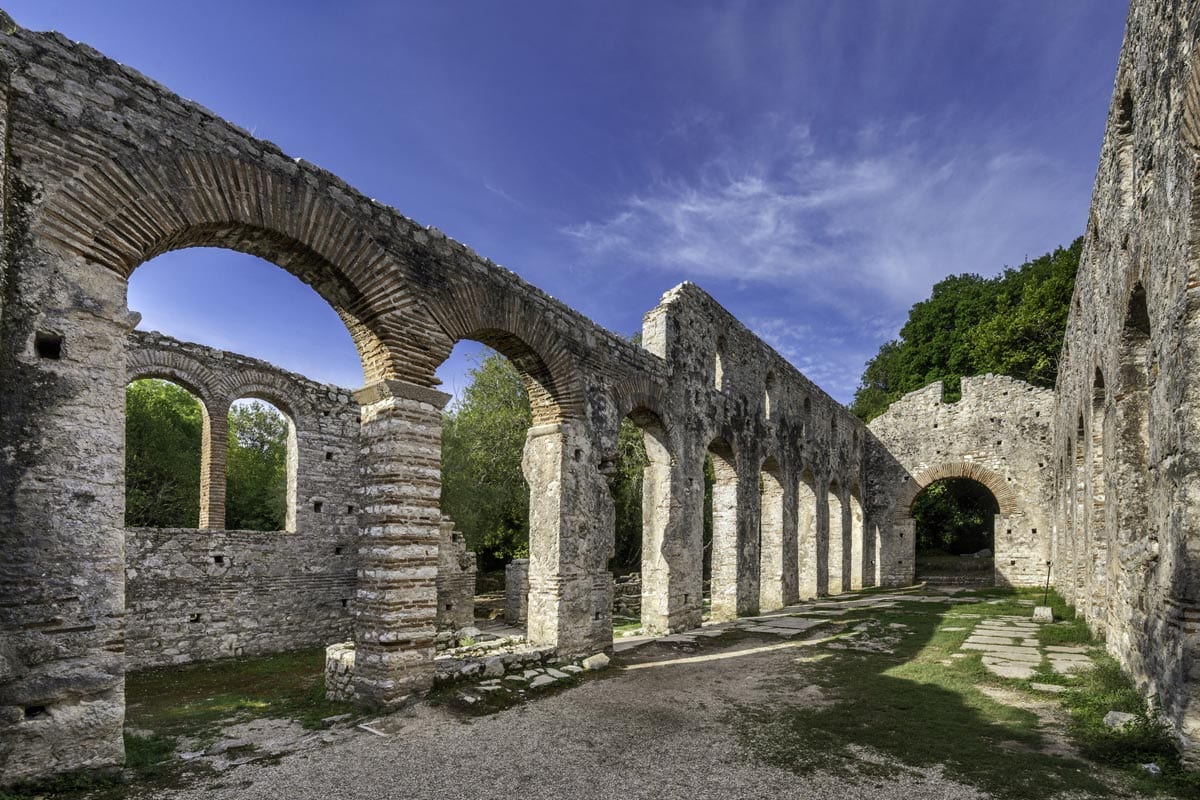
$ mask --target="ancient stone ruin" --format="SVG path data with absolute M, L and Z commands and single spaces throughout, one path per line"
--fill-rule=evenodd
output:
M 701 624 L 704 457 L 714 458 L 712 615 L 723 620 L 817 595 L 913 580 L 913 498 L 933 480 L 965 476 L 986 485 L 997 499 L 995 579 L 1015 586 L 1050 581 L 1082 613 L 1195 754 L 1200 734 L 1200 219 L 1194 203 L 1200 172 L 1200 56 L 1192 51 L 1200 14 L 1192 5 L 1135 1 L 1129 18 L 1057 386 L 1051 393 L 991 375 L 965 381 L 963 400 L 946 404 L 937 385 L 902 399 L 868 429 L 693 284 L 674 287 L 645 315 L 641 347 L 627 342 L 433 228 L 423 226 L 82 44 L 22 29 L 0 12 L 0 723 L 0 775 L 8 782 L 123 762 L 124 672 L 133 667 L 353 641 L 353 669 L 341 691 L 372 707 L 393 708 L 432 686 L 437 624 L 467 620 L 473 564 L 439 509 L 441 394 L 433 373 L 460 339 L 481 341 L 511 358 L 524 378 L 534 409 L 522 465 L 532 496 L 527 595 L 521 594 L 530 645 L 567 659 L 611 649 L 613 501 L 609 488 L 620 422 L 628 417 L 644 432 L 650 464 L 645 471 L 641 619 L 648 632 L 680 632 Z M 367 384 L 352 391 L 313 383 L 260 362 L 133 330 L 139 318 L 126 307 L 126 281 L 138 266 L 166 251 L 193 246 L 226 247 L 266 258 L 310 284 L 342 317 L 360 353 Z M 207 411 L 201 513 L 195 530 L 127 530 L 124 526 L 124 391 L 129 379 L 167 377 L 198 395 Z M 287 531 L 252 535 L 224 529 L 224 413 L 239 397 L 263 397 L 282 409 L 293 425 Z

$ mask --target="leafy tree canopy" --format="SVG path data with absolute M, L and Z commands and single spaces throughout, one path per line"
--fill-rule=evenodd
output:
M 227 529 L 274 531 L 283 530 L 286 524 L 287 488 L 287 444 L 290 428 L 287 418 L 273 406 L 260 400 L 236 402 L 229 411 L 226 472 L 226 525 Z
M 934 381 L 943 380 L 947 401 L 959 399 L 961 377 L 988 373 L 1005 374 L 1041 387 L 1052 387 L 1057 377 L 1058 361 L 1083 238 L 989 280 L 973 274 L 952 275 L 935 285 L 929 298 L 914 305 L 898 339 L 885 343 L 867 364 L 850 409 L 865 421 L 881 414 L 891 402 Z
M 132 382 L 126 389 L 126 498 L 125 525 L 132 527 L 195 527 L 198 523 L 201 443 L 203 427 L 203 412 L 198 400 L 178 385 L 162 380 L 146 379 Z

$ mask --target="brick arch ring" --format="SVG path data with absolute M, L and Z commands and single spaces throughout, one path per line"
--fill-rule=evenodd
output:
M 950 478 L 961 478 L 973 480 L 985 486 L 993 495 L 997 502 L 1001 515 L 1008 516 L 1018 513 L 1017 498 L 1005 478 L 995 471 L 976 463 L 961 461 L 939 463 L 920 471 L 908 479 L 898 496 L 894 516 L 894 520 L 912 520 L 911 511 L 912 505 L 918 495 L 931 484 L 939 480 Z

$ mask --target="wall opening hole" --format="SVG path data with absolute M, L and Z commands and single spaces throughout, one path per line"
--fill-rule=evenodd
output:
M 353 514 L 355 509 L 353 505 L 347 505 L 346 508 L 346 513 L 349 514 Z
M 323 501 L 314 501 L 313 505 L 313 509 L 315 513 L 321 513 L 323 509 Z
M 24 708 L 24 719 L 35 719 L 49 716 L 46 706 L 42 705 L 32 705 Z
M 453 603 L 446 603 L 445 606 L 445 610 L 448 611 L 452 610 Z
M 343 553 L 343 547 L 341 546 L 335 546 L 334 550 L 334 554 L 337 555 L 342 555 Z
M 334 458 L 334 453 L 331 451 L 326 451 L 325 454 L 325 460 L 328 461 L 332 461 Z
M 201 622 L 201 614 L 197 613 L 190 615 L 189 619 L 189 623 L 195 624 Z
M 41 358 L 55 360 L 59 360 L 61 356 L 63 339 L 61 335 L 45 332 L 36 332 L 34 339 L 34 347 L 36 355 Z
M 224 555 L 213 555 L 213 563 L 220 565 L 224 564 Z
M 341 607 L 345 608 L 348 607 L 348 599 L 341 599 L 340 601 Z

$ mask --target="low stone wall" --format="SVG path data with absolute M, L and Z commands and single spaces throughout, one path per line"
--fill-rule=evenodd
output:
M 353 678 L 355 659 L 355 647 L 352 641 L 330 644 L 326 649 L 325 683 L 327 700 L 353 702 L 358 698 L 354 687 Z
M 640 573 L 629 573 L 631 574 L 616 577 L 614 580 L 612 613 L 614 617 L 619 616 L 631 618 L 640 618 L 642 601 L 642 582 Z
M 126 655 L 129 669 L 323 646 L 350 637 L 356 584 L 353 535 L 327 540 L 300 534 L 276 532 L 174 529 L 128 529 L 126 533 Z

